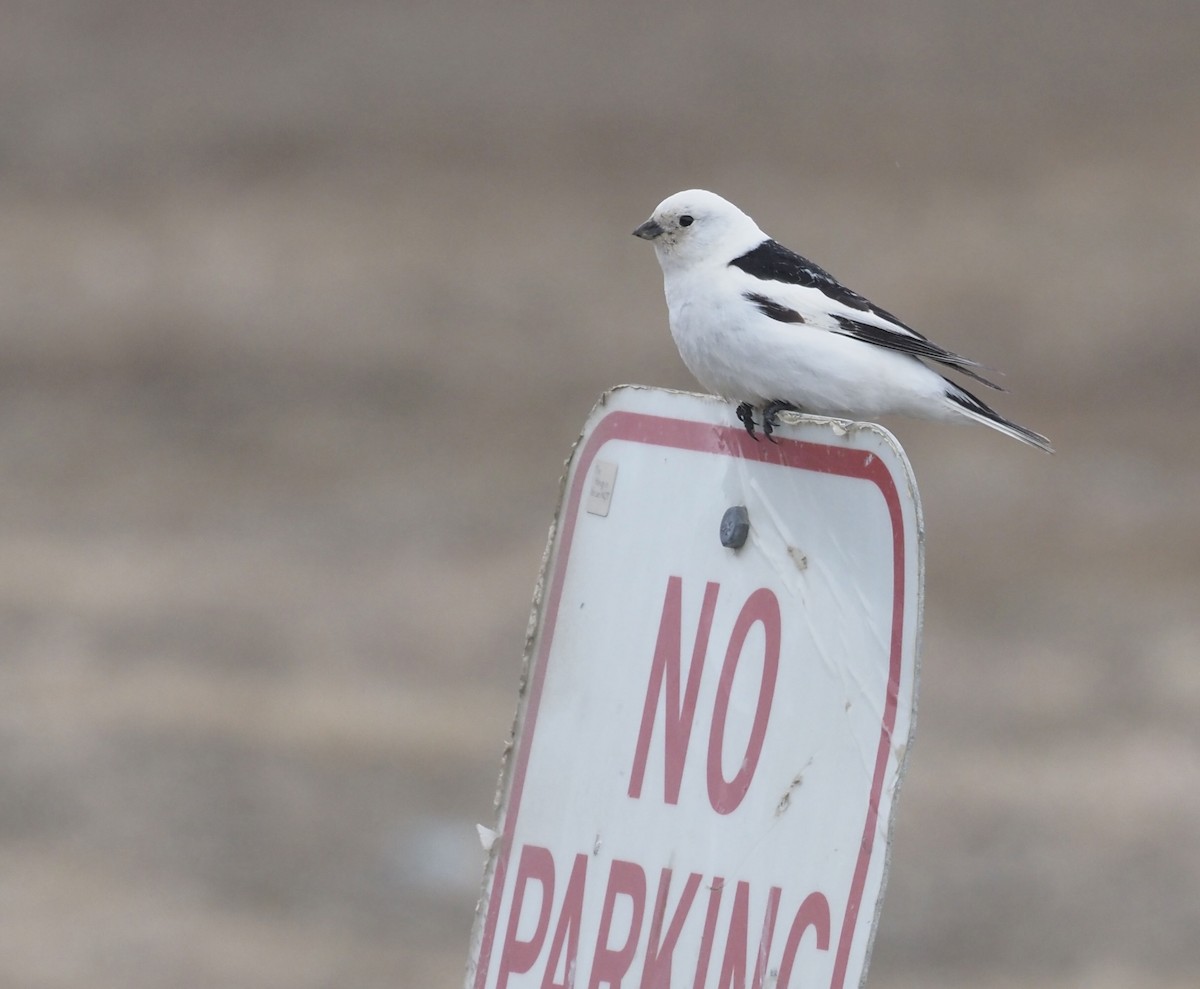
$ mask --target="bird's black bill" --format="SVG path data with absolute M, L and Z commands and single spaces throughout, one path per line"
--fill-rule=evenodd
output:
M 653 240 L 662 234 L 664 230 L 660 224 L 651 218 L 641 225 L 633 231 L 633 235 L 642 239 L 649 240 Z

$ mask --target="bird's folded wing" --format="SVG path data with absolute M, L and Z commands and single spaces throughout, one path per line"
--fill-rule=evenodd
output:
M 939 346 L 905 327 L 889 328 L 842 316 L 833 316 L 837 328 L 832 332 L 916 357 L 928 359 L 949 367 L 989 387 L 1001 391 L 1006 390 L 984 377 L 975 370 L 980 364 Z
M 744 274 L 742 283 L 746 291 L 756 293 L 766 288 L 774 301 L 807 317 L 815 315 L 844 316 L 899 333 L 923 339 L 921 335 L 890 313 L 876 306 L 863 296 L 845 286 L 821 266 L 768 238 L 752 250 L 732 260 L 728 265 Z
M 753 304 L 765 315 L 782 322 L 812 324 L 838 334 L 919 358 L 929 359 L 954 369 L 994 389 L 1005 390 L 977 373 L 980 364 L 938 346 L 888 312 L 876 306 L 863 296 L 848 288 L 822 267 L 771 239 L 766 239 L 752 250 L 730 261 L 729 267 L 738 269 L 745 299 Z
M 953 369 L 996 390 L 1004 391 L 1002 387 L 984 377 L 976 370 L 983 365 L 939 346 L 858 296 L 870 308 L 856 311 L 822 293 L 814 286 L 782 285 L 772 285 L 770 294 L 761 287 L 754 291 L 743 292 L 743 297 L 763 314 L 780 322 L 812 325 L 820 331 L 830 332 L 918 358 L 931 360 Z

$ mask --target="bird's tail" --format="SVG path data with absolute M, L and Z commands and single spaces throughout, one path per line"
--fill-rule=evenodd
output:
M 956 384 L 947 379 L 947 386 L 946 396 L 955 410 L 969 419 L 990 427 L 1008 436 L 1049 453 L 1055 453 L 1047 437 L 1004 418 L 983 402 Z

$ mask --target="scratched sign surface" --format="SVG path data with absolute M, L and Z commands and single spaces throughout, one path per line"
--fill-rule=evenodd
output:
M 513 743 L 502 776 L 500 815 L 472 937 L 467 989 L 534 987 L 843 987 L 862 984 L 886 874 L 893 803 L 903 770 L 913 721 L 922 588 L 922 533 L 915 483 L 898 443 L 883 428 L 811 419 L 778 430 L 779 444 L 748 438 L 725 403 L 695 395 L 628 387 L 608 393 L 591 415 L 571 460 L 537 604 Z M 751 531 L 741 549 L 724 546 L 718 536 L 724 512 L 737 504 L 747 508 Z

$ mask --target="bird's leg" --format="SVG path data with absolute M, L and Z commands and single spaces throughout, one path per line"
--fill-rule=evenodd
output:
M 790 402 L 779 400 L 774 400 L 763 407 L 763 433 L 772 442 L 777 443 L 772 436 L 773 431 L 779 424 L 777 417 L 778 413 L 783 411 L 800 412 L 800 408 Z
M 749 436 L 757 442 L 758 438 L 755 434 L 754 406 L 747 402 L 743 402 L 737 406 L 736 411 L 737 418 L 742 422 Z

